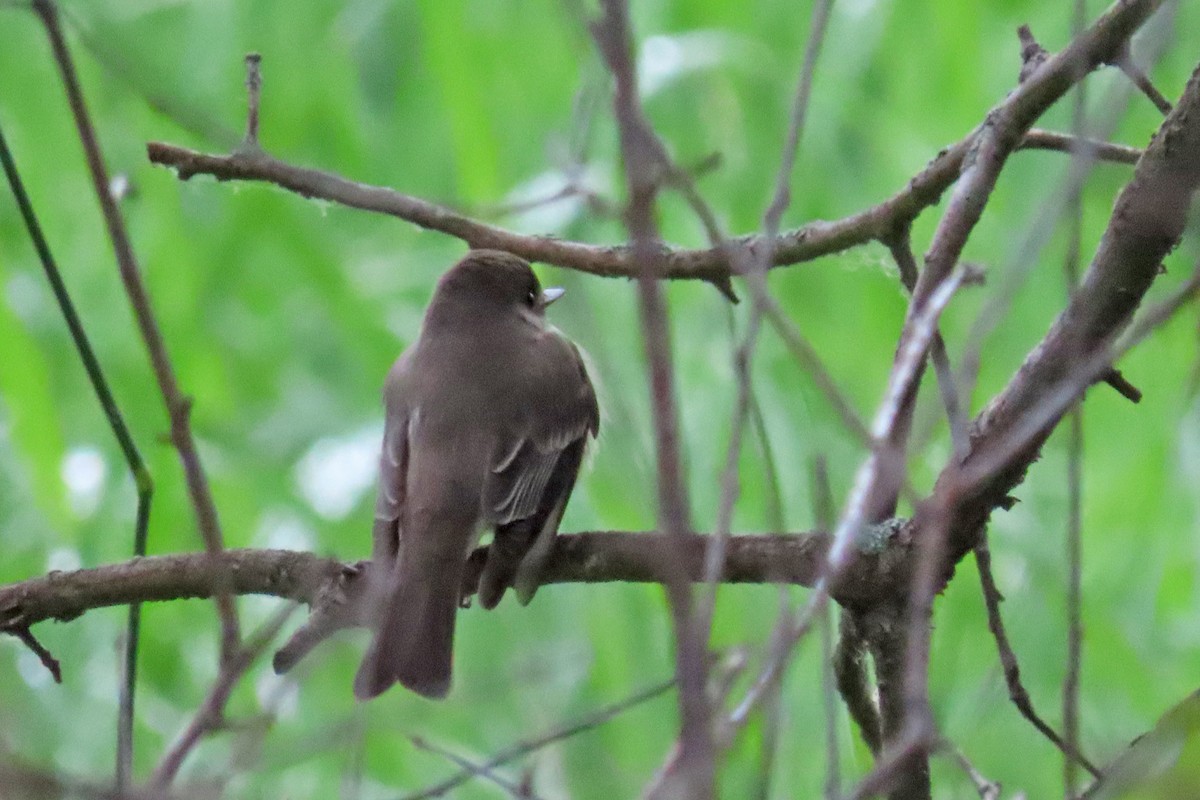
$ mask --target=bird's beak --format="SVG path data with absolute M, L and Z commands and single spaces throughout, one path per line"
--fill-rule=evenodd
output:
M 541 297 L 541 305 L 543 308 L 549 305 L 561 297 L 565 294 L 565 289 L 560 287 L 550 287 L 543 290 Z

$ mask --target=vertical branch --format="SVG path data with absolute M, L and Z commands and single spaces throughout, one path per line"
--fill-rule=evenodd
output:
M 146 554 L 149 515 L 153 489 L 153 481 L 120 411 L 58 268 L 19 175 L 14 159 L 0 130 L 0 160 L 29 234 L 71 335 L 90 382 L 121 450 L 134 481 L 137 493 L 133 554 L 137 558 Z M 140 604 L 132 603 L 129 609 L 124 652 L 124 673 L 120 688 L 115 784 L 118 792 L 128 786 L 131 775 L 132 751 L 132 733 L 138 645 L 140 637 Z
M 1066 664 L 1062 690 L 1063 728 L 1065 752 L 1063 760 L 1064 796 L 1069 799 L 1075 796 L 1078 777 L 1076 759 L 1071 755 L 1078 752 L 1078 695 L 1081 665 L 1082 633 L 1081 606 L 1081 481 L 1083 434 L 1083 404 L 1076 403 L 1069 416 L 1067 479 L 1068 487 L 1068 521 L 1066 535 L 1067 565 L 1067 582 L 1066 601 L 1068 622 Z M 1079 277 L 1082 240 L 1082 185 L 1073 185 L 1068 196 L 1067 210 L 1069 229 L 1069 241 L 1064 263 L 1064 274 L 1068 298 L 1075 292 Z M 1086 84 L 1081 80 L 1074 90 L 1072 117 L 1072 133 L 1077 140 L 1085 134 Z M 1078 36 L 1086 24 L 1086 0 L 1074 0 L 1073 35 Z
M 927 749 L 932 738 L 931 721 L 920 722 L 914 718 L 911 692 L 912 652 L 920 646 L 918 631 L 924 626 L 914 625 L 902 606 L 883 605 L 861 618 L 875 668 L 880 701 L 881 730 L 885 746 L 884 757 L 878 760 L 874 775 L 880 780 L 876 790 L 886 791 L 889 800 L 929 800 L 931 790 Z
M 858 729 L 861 737 L 873 757 L 878 758 L 882 750 L 882 724 L 874 687 L 869 678 L 866 661 L 867 645 L 855 612 L 843 608 L 840 613 L 837 647 L 833 659 L 833 669 L 839 693 L 850 717 Z
M 821 675 L 821 686 L 825 727 L 826 771 L 824 794 L 826 800 L 835 800 L 841 796 L 840 755 L 838 744 L 838 696 L 841 683 L 838 667 L 845 666 L 834 653 L 841 653 L 841 642 L 835 644 L 832 626 L 831 609 L 827 608 L 821 612 L 820 621 L 822 670 Z M 834 505 L 826 458 L 820 456 L 814 460 L 812 483 L 817 530 L 830 531 L 834 524 Z M 845 619 L 849 619 L 850 611 L 842 610 Z
M 252 52 L 247 54 L 244 59 L 246 68 L 247 108 L 247 123 L 245 135 L 241 147 L 243 149 L 252 150 L 260 148 L 258 137 L 262 79 L 261 78 L 261 54 Z
M 732 527 L 732 512 L 738 491 L 738 464 L 742 448 L 745 426 L 752 401 L 751 363 L 769 298 L 765 275 L 773 260 L 773 246 L 767 245 L 748 260 L 744 252 L 733 253 L 732 263 L 745 274 L 754 295 L 744 339 L 735 353 L 734 364 L 738 388 L 722 479 L 716 529 L 706 552 L 705 577 L 707 592 L 703 595 L 698 616 L 701 635 L 707 638 L 710 634 L 720 575 L 724 564 L 727 540 Z M 764 241 L 773 242 L 777 236 L 783 214 L 790 203 L 790 179 L 804 126 L 817 61 L 827 26 L 831 0 L 819 0 L 814 7 L 810 33 L 793 103 L 786 143 L 782 154 L 773 198 L 763 214 Z
M 832 609 L 827 608 L 821 616 L 820 624 L 822 665 L 821 676 L 821 687 L 823 704 L 826 771 L 824 795 L 827 800 L 833 800 L 841 796 L 840 763 L 840 752 L 838 738 L 838 713 L 839 709 L 836 677 L 834 673 L 834 647 L 831 615 Z
M 660 248 L 654 209 L 659 184 L 669 163 L 641 110 L 634 66 L 632 35 L 625 0 L 604 0 L 602 17 L 589 27 L 615 82 L 613 107 L 618 126 L 628 194 L 626 221 L 632 243 L 632 256 L 638 271 L 639 310 L 649 374 L 656 439 L 658 487 L 658 515 L 660 528 L 671 537 L 683 537 L 691 528 L 682 470 L 667 307 L 655 274 Z M 680 565 L 668 562 L 666 586 L 676 641 L 676 675 L 679 686 L 681 726 L 678 772 L 673 776 L 686 797 L 702 800 L 715 796 L 715 753 L 707 688 L 708 674 L 706 644 L 696 624 L 691 587 Z
M 172 442 L 179 453 L 199 530 L 207 552 L 211 555 L 218 555 L 224 548 L 217 512 L 190 428 L 190 400 L 180 389 L 146 291 L 121 214 L 108 189 L 109 179 L 94 129 L 89 116 L 73 62 L 65 40 L 53 0 L 34 0 L 33 7 L 45 26 L 57 65 L 64 84 L 92 180 L 118 264 L 120 275 L 133 308 L 135 319 L 147 350 L 170 420 Z M 226 590 L 217 595 L 216 602 L 222 626 L 221 646 L 222 658 L 230 656 L 236 648 L 240 637 L 236 608 L 230 592 Z

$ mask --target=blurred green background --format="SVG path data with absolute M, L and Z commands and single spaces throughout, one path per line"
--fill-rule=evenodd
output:
M 179 180 L 145 160 L 145 142 L 157 139 L 222 153 L 237 144 L 244 120 L 243 54 L 263 53 L 262 145 L 277 157 L 453 205 L 515 229 L 607 244 L 623 240 L 622 226 L 574 199 L 512 215 L 500 207 L 555 192 L 572 173 L 602 196 L 620 201 L 622 182 L 605 76 L 581 22 L 592 8 L 579 0 L 490 2 L 69 0 L 62 9 L 109 166 L 135 188 L 123 208 L 182 386 L 195 397 L 194 424 L 229 546 L 300 548 L 353 560 L 367 555 L 383 374 L 415 333 L 433 283 L 465 246 L 393 219 L 303 199 L 270 186 Z M 365 632 L 327 642 L 285 681 L 259 664 L 234 695 L 232 718 L 276 720 L 206 740 L 184 767 L 186 779 L 231 775 L 228 797 L 393 797 L 455 771 L 445 760 L 412 747 L 411 733 L 477 759 L 671 675 L 672 644 L 662 592 L 650 586 L 551 586 L 530 606 L 460 614 L 455 691 L 436 705 L 399 690 L 361 707 L 349 692 Z M 1187 309 L 1121 365 L 1147 396 L 1136 408 L 1105 387 L 1091 391 L 1085 411 L 1082 744 L 1093 760 L 1106 761 L 1193 688 L 1200 673 L 1200 406 L 1187 384 L 1196 359 L 1196 311 Z M 841 217 L 888 197 L 942 148 L 967 134 L 1015 83 L 1020 64 L 1015 28 L 1026 21 L 1051 51 L 1070 39 L 1070 7 L 1034 2 L 847 0 L 834 6 L 784 225 Z M 0 583 L 129 557 L 135 494 L 6 189 L 0 205 Z M 634 11 L 647 112 L 681 164 L 723 156 L 699 185 L 730 233 L 755 230 L 771 192 L 811 13 L 809 3 L 647 0 Z M 167 420 L 121 288 L 43 29 L 22 2 L 0 3 L 0 118 L 66 279 L 158 486 L 149 534 L 152 554 L 200 547 L 175 454 L 163 441 Z M 552 319 L 591 354 L 605 417 L 600 445 L 576 491 L 562 530 L 642 530 L 654 527 L 654 456 L 633 284 L 540 267 L 544 282 L 568 287 Z M 0 750 L 67 774 L 103 779 L 112 768 L 123 608 L 35 630 L 65 667 L 60 687 L 14 639 L 0 640 Z M 1018 271 L 1029 274 L 985 348 L 973 414 L 1005 383 L 1064 303 L 1065 224 L 1031 258 L 1020 249 L 1035 225 L 1058 215 L 1065 156 L 1027 151 L 1014 156 L 965 255 L 989 268 L 989 285 L 956 298 L 943 324 L 956 363 L 974 319 Z M 1061 793 L 1061 759 L 1009 704 L 985 621 L 973 563 L 967 560 L 937 606 L 931 688 L 942 729 L 987 777 L 1036 798 Z M 1017 493 L 1022 503 L 992 519 L 992 548 L 1011 632 L 1033 700 L 1057 727 L 1065 648 L 1065 451 L 1058 435 Z M 893 263 L 880 245 L 773 272 L 770 285 L 864 417 L 880 400 L 906 306 Z M 675 283 L 668 287 L 691 497 L 698 529 L 712 529 L 734 393 L 730 356 L 748 304 L 731 309 L 710 285 Z M 754 360 L 754 381 L 781 481 L 786 529 L 813 527 L 810 465 L 827 457 L 835 495 L 842 498 L 864 452 L 769 331 Z M 144 778 L 188 720 L 215 678 L 217 630 L 211 602 L 187 601 L 145 607 L 134 768 Z M 603 727 L 536 754 L 535 788 L 545 797 L 634 797 L 667 755 L 677 729 L 675 700 L 667 694 Z M 817 797 L 825 777 L 817 639 L 806 642 L 784 688 L 779 751 L 768 797 Z M 778 590 L 765 586 L 722 589 L 715 638 L 720 647 L 745 646 L 753 671 L 778 608 Z M 1152 76 L 1169 98 L 1184 86 L 1200 43 L 1200 10 L 1192 3 L 1146 29 L 1167 47 Z M 1113 121 L 1121 78 L 1109 69 L 1087 80 L 1090 115 L 1120 142 L 1143 146 L 1161 117 L 1139 96 Z M 743 452 L 735 531 L 774 531 L 762 446 L 751 439 Z M 759 791 L 763 725 L 756 719 L 724 759 L 719 781 L 730 798 Z M 1091 254 L 1130 167 L 1100 164 L 1085 186 L 1083 251 Z M 913 455 L 913 482 L 927 489 L 951 451 L 928 380 L 919 414 L 927 445 Z M 675 195 L 661 202 L 663 234 L 675 245 L 704 245 L 701 228 Z M 868 770 L 870 758 L 844 716 L 839 723 L 844 781 Z M 1193 236 L 1170 259 L 1153 297 L 1180 281 L 1200 251 Z M 974 791 L 952 763 L 934 760 L 937 797 L 966 797 Z M 254 597 L 239 600 L 247 628 L 271 616 L 280 601 Z M 1068 131 L 1071 104 L 1061 103 L 1040 124 Z M 918 222 L 915 245 L 921 253 L 936 222 L 936 209 Z M 498 797 L 495 786 L 475 782 L 454 796 Z

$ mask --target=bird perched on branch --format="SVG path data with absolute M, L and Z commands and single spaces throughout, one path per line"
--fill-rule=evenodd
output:
M 445 697 L 451 684 L 453 634 L 467 557 L 487 528 L 495 531 L 478 584 L 479 604 L 492 609 L 511 585 L 523 605 L 532 598 L 579 470 L 587 439 L 599 431 L 597 399 L 577 347 L 545 321 L 545 308 L 564 293 L 561 288 L 542 289 L 528 262 L 498 250 L 472 250 L 440 279 L 424 318 L 419 339 L 400 356 L 389 373 L 384 390 L 386 417 L 374 527 L 372 558 L 378 604 L 374 637 L 355 678 L 354 693 L 360 699 L 375 697 L 397 682 L 427 697 Z

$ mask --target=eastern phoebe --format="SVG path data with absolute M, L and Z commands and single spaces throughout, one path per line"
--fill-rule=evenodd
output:
M 386 581 L 375 594 L 380 600 L 375 635 L 355 678 L 354 691 L 359 700 L 378 696 L 396 681 L 427 697 L 445 697 L 451 682 L 453 632 L 467 558 L 486 528 L 495 530 L 477 590 L 481 606 L 493 608 L 510 585 L 524 605 L 531 599 L 579 470 L 588 434 L 595 436 L 600 423 L 596 397 L 577 347 L 545 322 L 545 310 L 564 290 L 542 289 L 528 262 L 502 251 L 473 250 L 439 280 L 416 342 L 403 353 L 389 372 L 384 391 L 386 417 L 373 536 L 373 571 Z

